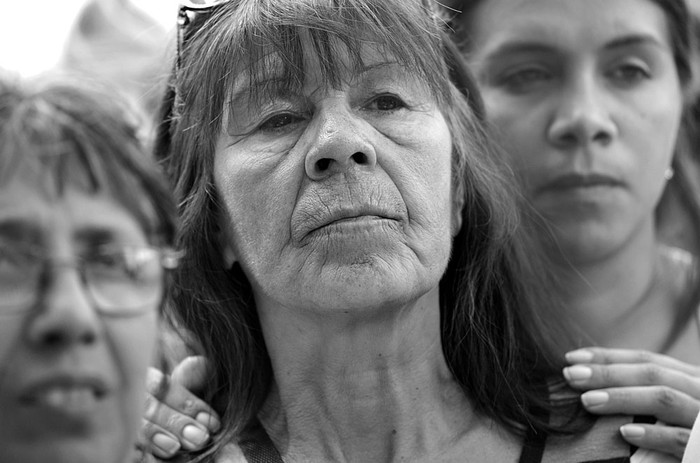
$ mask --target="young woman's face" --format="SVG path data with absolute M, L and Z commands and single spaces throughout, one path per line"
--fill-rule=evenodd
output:
M 90 258 L 111 247 L 148 245 L 146 236 L 133 214 L 105 194 L 89 194 L 70 186 L 57 198 L 43 177 L 25 172 L 17 175 L 0 189 L 0 275 L 2 288 L 0 313 L 0 461 L 18 463 L 60 462 L 65 463 L 122 463 L 130 460 L 140 419 L 145 389 L 145 375 L 153 353 L 157 336 L 157 300 L 126 316 L 101 314 L 96 307 L 100 296 L 122 308 L 131 303 L 137 293 L 162 294 L 162 273 L 150 265 L 148 274 L 154 288 L 137 287 L 131 292 L 128 277 L 116 279 L 115 262 L 104 255 L 86 276 L 92 282 L 105 282 L 98 292 L 89 290 L 84 276 L 75 267 L 76 258 Z M 31 264 L 31 255 L 44 256 L 52 263 L 45 266 Z M 7 306 L 10 299 L 24 303 Z
M 474 39 L 471 61 L 483 94 L 489 119 L 494 126 L 515 167 L 524 179 L 527 195 L 536 208 L 551 224 L 559 245 L 573 263 L 597 260 L 618 249 L 644 227 L 653 227 L 653 211 L 665 185 L 664 174 L 671 162 L 682 110 L 682 91 L 673 57 L 668 24 L 663 10 L 651 0 L 483 0 L 470 21 Z
M 300 92 L 282 92 L 260 106 L 248 100 L 246 87 L 234 88 L 234 110 L 218 141 L 214 168 L 215 184 L 226 208 L 225 240 L 252 284 L 259 307 L 266 301 L 291 308 L 342 310 L 404 303 L 436 287 L 445 269 L 450 252 L 452 229 L 451 161 L 452 143 L 448 126 L 427 86 L 416 76 L 400 66 L 394 60 L 369 47 L 363 51 L 366 68 L 357 72 L 348 65 L 338 89 L 324 80 L 314 56 L 307 59 L 307 78 Z M 246 75 L 239 82 L 249 82 Z

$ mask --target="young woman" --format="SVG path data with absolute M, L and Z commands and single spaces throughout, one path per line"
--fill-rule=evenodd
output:
M 678 455 L 699 407 L 698 365 L 700 358 L 699 288 L 696 257 L 686 250 L 664 242 L 658 229 L 670 229 L 664 221 L 683 219 L 687 249 L 697 250 L 700 224 L 697 168 L 682 137 L 684 94 L 691 80 L 688 13 L 682 0 L 598 0 L 582 2 L 575 0 L 472 0 L 453 5 L 461 11 L 453 20 L 457 41 L 475 75 L 485 103 L 487 116 L 524 186 L 525 195 L 545 223 L 547 252 L 561 279 L 563 314 L 579 328 L 574 344 L 639 349 L 664 354 L 689 364 L 652 354 L 579 352 L 568 358 L 577 365 L 566 370 L 567 377 L 575 387 L 636 386 L 658 383 L 666 386 L 613 389 L 584 394 L 584 404 L 593 412 L 646 411 L 682 429 L 643 425 L 627 428 L 626 436 L 635 444 L 646 443 Z M 609 367 L 596 365 L 604 357 L 606 362 L 623 362 Z M 667 444 L 660 445 L 661 434 L 668 436 Z

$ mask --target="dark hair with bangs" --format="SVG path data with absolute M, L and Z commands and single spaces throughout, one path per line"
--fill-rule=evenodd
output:
M 61 195 L 68 185 L 80 188 L 90 193 L 106 191 L 128 209 L 140 223 L 152 241 L 169 245 L 173 243 L 175 234 L 175 206 L 166 184 L 157 166 L 147 155 L 147 151 L 137 135 L 135 121 L 125 105 L 120 105 L 114 94 L 84 81 L 71 80 L 69 76 L 44 76 L 33 82 L 24 82 L 17 78 L 2 74 L 0 80 L 0 185 L 10 181 L 22 165 L 50 175 L 55 190 L 51 194 Z
M 171 296 L 171 306 L 184 327 L 194 332 L 213 368 L 204 395 L 222 417 L 222 430 L 200 459 L 208 460 L 220 447 L 247 430 L 267 395 L 272 373 L 249 283 L 238 264 L 226 270 L 218 240 L 221 206 L 213 181 L 214 144 L 222 128 L 223 112 L 237 110 L 227 100 L 236 75 L 249 65 L 256 79 L 269 77 L 263 58 L 273 52 L 283 61 L 284 75 L 292 86 L 304 83 L 303 53 L 316 53 L 329 83 L 337 83 L 341 64 L 334 60 L 333 47 L 343 44 L 355 61 L 350 64 L 361 67 L 360 53 L 364 45 L 375 46 L 429 83 L 446 119 L 453 138 L 454 195 L 462 204 L 462 229 L 454 239 L 452 257 L 440 284 L 442 343 L 447 363 L 477 409 L 522 434 L 527 429 L 558 432 L 538 410 L 555 411 L 545 387 L 545 380 L 558 373 L 560 365 L 545 333 L 546 318 L 541 307 L 551 305 L 544 295 L 543 266 L 538 265 L 540 254 L 519 225 L 519 201 L 509 172 L 489 142 L 478 92 L 456 49 L 443 37 L 438 23 L 419 3 L 402 0 L 306 0 L 264 1 L 239 0 L 222 5 L 208 17 L 198 17 L 190 25 L 197 30 L 189 31 L 163 104 L 156 151 L 174 185 L 182 222 L 178 242 L 188 253 L 175 273 L 176 287 Z M 579 409 L 576 400 L 561 404 L 569 412 Z M 302 33 L 312 42 L 311 50 L 302 48 Z
M 665 213 L 671 201 L 678 201 L 692 229 L 687 235 L 692 242 L 684 244 L 694 252 L 700 251 L 700 183 L 696 177 L 700 164 L 690 136 L 698 130 L 692 114 L 692 100 L 687 100 L 683 110 L 682 121 L 672 164 L 675 176 L 669 181 L 656 209 L 657 225 L 662 230 L 668 220 L 674 220 L 678 217 Z M 691 32 L 692 19 L 685 0 L 649 0 L 663 11 L 667 21 L 670 42 L 681 87 L 687 91 L 692 82 L 691 51 L 697 44 Z M 455 0 L 448 3 L 451 9 L 444 11 L 444 15 L 451 18 L 449 22 L 454 34 L 454 39 L 463 54 L 468 57 L 473 46 L 471 35 L 477 9 L 484 4 L 484 0 Z M 700 303 L 700 285 L 696 285 L 677 312 L 673 325 L 661 349 L 663 353 L 672 347 L 678 335 L 686 328 L 688 323 L 695 314 Z

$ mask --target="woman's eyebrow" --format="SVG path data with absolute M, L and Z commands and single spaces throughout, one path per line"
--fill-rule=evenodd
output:
M 653 35 L 649 34 L 631 34 L 616 38 L 606 43 L 603 47 L 603 49 L 608 50 L 633 46 L 650 46 L 661 49 L 669 49 L 668 45 L 665 45 L 660 39 Z
M 283 94 L 282 89 L 290 87 L 288 79 L 283 76 L 271 76 L 265 79 L 252 81 L 248 80 L 248 74 L 245 79 L 241 79 L 238 85 L 234 84 L 235 89 L 231 94 L 229 100 L 233 108 L 249 104 L 251 95 L 259 95 L 266 92 L 273 94 Z
M 543 42 L 534 39 L 529 41 L 517 40 L 506 40 L 490 49 L 488 49 L 482 54 L 472 57 L 483 65 L 489 66 L 500 60 L 521 56 L 548 56 L 561 54 L 561 52 L 557 47 L 549 43 Z

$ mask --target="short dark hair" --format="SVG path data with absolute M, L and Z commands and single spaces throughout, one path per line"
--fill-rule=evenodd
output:
M 128 107 L 113 93 L 95 83 L 65 75 L 45 75 L 30 81 L 6 74 L 0 74 L 0 182 L 9 181 L 20 163 L 32 163 L 38 169 L 46 169 L 52 173 L 59 195 L 68 183 L 85 188 L 88 192 L 107 191 L 135 216 L 151 240 L 167 245 L 173 244 L 176 229 L 175 206 L 166 181 L 138 134 L 138 129 Z

